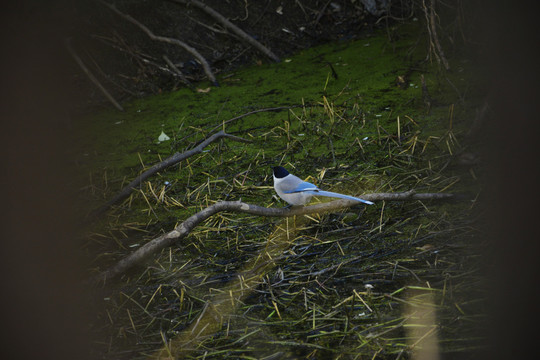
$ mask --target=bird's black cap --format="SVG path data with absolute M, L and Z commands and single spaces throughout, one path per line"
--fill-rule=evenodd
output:
M 286 169 L 280 166 L 275 166 L 277 167 L 273 167 L 273 173 L 276 178 L 283 178 L 290 174 L 289 173 Z

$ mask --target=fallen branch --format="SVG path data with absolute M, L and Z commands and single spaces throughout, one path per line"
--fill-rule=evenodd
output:
M 212 131 L 229 123 L 240 119 L 247 116 L 262 112 L 270 112 L 286 110 L 290 110 L 294 108 L 305 107 L 308 105 L 291 105 L 289 106 L 283 106 L 267 108 L 264 108 L 251 111 L 227 120 L 211 129 L 210 131 Z
M 197 225 L 217 213 L 225 211 L 245 213 L 254 215 L 272 217 L 287 217 L 327 212 L 358 205 L 358 202 L 349 200 L 337 200 L 303 207 L 281 208 L 268 208 L 256 205 L 249 204 L 239 201 L 222 201 L 214 204 L 193 215 L 181 223 L 173 230 L 150 241 L 131 254 L 122 259 L 115 265 L 97 275 L 93 280 L 94 283 L 110 279 L 122 274 L 135 265 L 144 261 L 154 254 L 186 237 Z M 455 197 L 455 194 L 441 193 L 422 193 L 418 194 L 413 191 L 398 193 L 385 193 L 365 194 L 361 196 L 364 200 L 377 201 L 386 200 L 390 201 L 444 199 L 450 199 Z
M 319 22 L 321 18 L 325 12 L 328 5 L 330 4 L 331 0 L 328 0 L 318 12 L 318 14 L 313 24 L 313 26 L 317 25 Z
M 254 110 L 240 115 L 227 120 L 223 122 L 209 130 L 209 131 L 213 131 L 223 126 L 232 122 L 251 115 L 263 112 L 276 112 L 284 110 L 291 110 L 297 108 L 320 107 L 324 107 L 324 104 L 320 103 L 316 103 L 314 104 L 301 104 L 285 106 L 281 106 L 268 108 L 263 108 Z M 342 107 L 346 108 L 348 106 L 340 105 L 339 104 L 334 107 Z
M 276 62 L 280 62 L 280 58 L 276 55 L 273 52 L 257 41 L 251 36 L 246 33 L 223 16 L 207 5 L 197 0 L 171 0 L 174 2 L 179 3 L 184 5 L 188 5 L 192 4 L 202 10 L 215 19 L 238 36 L 243 40 L 260 51 L 271 59 Z
M 84 63 L 80 57 L 76 53 L 72 47 L 70 41 L 70 39 L 66 39 L 65 44 L 68 51 L 75 61 L 87 76 L 98 88 L 113 105 L 120 111 L 124 111 L 123 107 L 118 103 L 106 89 L 98 80 Z
M 218 86 L 218 83 L 208 63 L 204 57 L 194 48 L 183 42 L 177 39 L 155 35 L 151 30 L 141 23 L 129 15 L 125 14 L 118 10 L 115 6 L 108 3 L 100 0 L 100 2 L 118 15 L 127 20 L 138 27 L 144 32 L 153 40 L 164 42 L 171 44 L 180 46 L 193 55 L 201 64 L 206 74 L 209 79 L 214 85 Z
M 430 40 L 430 48 L 429 55 L 432 51 L 439 63 L 442 62 L 446 70 L 450 70 L 450 67 L 438 38 L 436 27 L 436 17 L 435 6 L 436 0 L 431 0 L 429 10 L 428 9 L 425 3 L 425 0 L 423 0 L 422 3 L 425 16 L 427 24 L 427 28 Z
M 131 182 L 125 187 L 115 196 L 105 204 L 93 212 L 89 217 L 93 218 L 105 212 L 113 205 L 129 197 L 132 191 L 141 185 L 141 183 L 151 176 L 192 156 L 202 152 L 204 148 L 213 142 L 221 138 L 228 138 L 234 141 L 245 142 L 249 142 L 251 141 L 232 135 L 228 134 L 223 131 L 219 131 L 206 139 L 190 150 L 180 153 L 176 153 L 163 161 L 154 165 Z
M 193 88 L 193 86 L 191 83 L 184 75 L 169 58 L 165 55 L 163 55 L 163 58 L 164 60 L 171 69 L 180 79 L 183 83 L 191 88 Z
M 430 17 L 431 33 L 437 49 L 440 59 L 442 62 L 446 70 L 450 70 L 450 67 L 438 38 L 436 27 L 435 10 L 435 6 L 436 0 L 431 0 L 430 13 Z

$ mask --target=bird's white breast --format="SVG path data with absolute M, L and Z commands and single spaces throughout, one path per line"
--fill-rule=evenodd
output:
M 284 191 L 289 191 L 295 187 L 290 185 L 297 185 L 303 181 L 298 178 L 289 174 L 286 178 L 276 178 L 274 175 L 274 188 L 279 197 L 288 203 L 292 205 L 304 205 L 308 203 L 311 199 L 313 195 L 311 193 L 303 192 L 298 192 L 288 193 Z M 298 184 L 293 184 L 297 182 Z M 295 180 L 298 179 L 298 181 Z

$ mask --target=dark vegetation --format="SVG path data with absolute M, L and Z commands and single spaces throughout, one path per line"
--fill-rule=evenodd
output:
M 72 159 L 77 166 L 81 217 L 105 204 L 138 175 L 168 157 L 193 148 L 220 130 L 251 141 L 245 144 L 222 138 L 189 158 L 138 183 L 133 192 L 86 223 L 81 240 L 91 278 L 196 213 L 221 201 L 242 201 L 267 207 L 283 206 L 273 195 L 270 166 L 281 163 L 324 188 L 356 195 L 386 192 L 459 193 L 458 200 L 381 201 L 371 207 L 353 207 L 344 211 L 277 219 L 233 212 L 221 212 L 204 220 L 186 236 L 123 274 L 91 287 L 96 316 L 90 327 L 95 336 L 94 357 L 106 358 L 357 359 L 398 359 L 440 355 L 444 358 L 473 358 L 483 352 L 485 323 L 483 190 L 485 185 L 485 120 L 491 113 L 483 75 L 476 63 L 477 48 L 466 2 L 395 1 L 371 15 L 361 1 L 205 1 L 282 59 L 277 64 L 194 7 L 174 2 L 119 1 L 113 5 L 160 35 L 190 43 L 207 60 L 220 86 L 216 86 L 193 55 L 167 42 L 157 41 L 98 1 L 78 8 L 86 21 L 70 41 L 70 47 L 124 110 L 111 109 L 110 101 L 73 65 L 79 96 L 89 100 L 80 106 L 91 113 L 76 119 Z M 170 140 L 157 141 L 162 130 Z M 253 112 L 272 107 L 274 111 Z
M 277 59 L 262 52 L 215 18 L 188 1 L 146 1 L 128 0 L 111 3 L 96 1 L 78 2 L 69 17 L 72 21 L 70 36 L 70 47 L 86 68 L 118 102 L 187 86 L 192 88 L 197 82 L 209 78 L 198 58 L 180 45 L 151 39 L 144 30 L 122 15 L 127 16 L 144 26 L 155 35 L 182 42 L 197 51 L 208 63 L 213 75 L 225 74 L 241 65 L 269 63 Z M 437 27 L 441 26 L 440 14 L 449 16 L 442 23 L 445 42 L 445 51 L 451 55 L 462 48 L 461 44 L 475 42 L 470 36 L 474 27 L 474 3 L 457 1 L 450 4 L 427 1 L 427 5 L 420 1 L 299 1 L 283 2 L 274 0 L 247 2 L 242 0 L 218 1 L 211 0 L 203 2 L 223 16 L 279 59 L 303 49 L 333 41 L 353 40 L 384 26 L 390 29 L 397 20 L 425 19 L 424 6 L 429 17 L 431 6 L 438 8 L 433 19 Z M 73 63 L 71 68 L 73 88 L 71 104 L 77 104 L 75 112 L 109 101 L 81 70 L 79 65 Z M 440 61 L 439 50 L 434 42 L 429 47 L 430 56 Z M 389 41 L 399 39 L 399 32 L 388 31 Z

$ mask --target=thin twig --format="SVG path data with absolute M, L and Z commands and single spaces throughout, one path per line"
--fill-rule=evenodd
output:
M 81 59 L 76 53 L 72 47 L 70 43 L 71 39 L 66 39 L 65 45 L 70 54 L 79 66 L 87 76 L 99 89 L 114 106 L 120 111 L 124 111 L 123 107 L 119 104 L 105 88 L 98 80 L 88 68 Z
M 187 85 L 191 87 L 193 87 L 193 85 L 191 83 L 169 58 L 168 59 L 167 55 L 163 55 L 163 58 L 164 60 L 174 73 L 176 73 L 182 82 Z
M 210 131 L 215 131 L 217 128 L 224 127 L 222 126 L 231 122 L 235 121 L 247 116 L 262 112 L 271 112 L 276 111 L 289 110 L 295 108 L 308 106 L 306 105 L 291 105 L 289 106 L 283 106 L 259 109 L 248 112 L 225 121 L 211 129 Z
M 427 24 L 427 28 L 429 36 L 430 44 L 430 48 L 428 56 L 433 52 L 438 62 L 440 63 L 442 62 L 446 70 L 450 70 L 450 67 L 438 38 L 436 27 L 436 18 L 435 6 L 436 0 L 431 0 L 429 10 L 428 9 L 425 3 L 425 0 L 423 0 L 422 3 L 423 8 Z
M 435 10 L 435 6 L 436 0 L 431 0 L 430 13 L 430 18 L 431 32 L 440 58 L 446 70 L 450 70 L 450 67 L 438 38 L 436 27 Z
M 187 6 L 191 4 L 197 7 L 202 10 L 215 19 L 238 36 L 247 43 L 254 47 L 260 51 L 274 61 L 278 63 L 281 59 L 270 50 L 232 23 L 222 15 L 207 5 L 197 0 L 170 0 Z
M 234 141 L 245 142 L 249 142 L 251 141 L 232 135 L 228 134 L 223 131 L 219 131 L 203 141 L 194 148 L 188 151 L 181 153 L 176 153 L 168 158 L 159 163 L 156 164 L 132 181 L 110 200 L 105 204 L 93 212 L 88 218 L 92 219 L 108 210 L 113 205 L 129 197 L 132 191 L 140 186 L 142 182 L 151 176 L 192 156 L 201 153 L 206 146 L 221 138 L 228 138 Z
M 151 30 L 141 23 L 129 15 L 125 14 L 120 11 L 113 5 L 101 0 L 99 0 L 103 5 L 107 7 L 118 15 L 127 20 L 138 27 L 144 32 L 153 40 L 164 42 L 182 47 L 183 48 L 190 53 L 200 62 L 203 67 L 204 71 L 211 82 L 218 86 L 218 83 L 208 63 L 204 57 L 194 48 L 190 46 L 184 42 L 177 39 L 155 35 Z
M 313 26 L 316 26 L 320 20 L 326 10 L 327 6 L 330 4 L 331 0 L 328 0 L 318 12 L 318 14 L 313 24 Z

